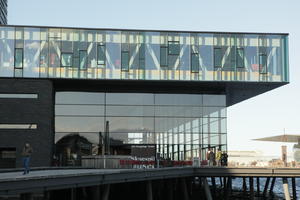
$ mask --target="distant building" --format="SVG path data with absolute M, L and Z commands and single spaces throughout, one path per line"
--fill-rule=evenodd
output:
M 0 24 L 7 24 L 7 0 L 0 0 Z
M 228 160 L 229 166 L 252 166 L 261 167 L 274 166 L 278 166 L 283 165 L 280 156 L 269 156 L 260 151 L 228 151 Z M 294 159 L 289 154 L 287 158 L 290 163 Z

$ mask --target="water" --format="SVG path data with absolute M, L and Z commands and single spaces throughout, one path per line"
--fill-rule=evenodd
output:
M 282 200 L 284 196 L 282 182 L 282 178 L 277 177 L 275 182 L 273 190 L 273 193 L 282 198 Z M 232 180 L 232 188 L 238 190 L 242 190 L 243 180 L 242 178 L 235 178 L 233 179 Z M 267 179 L 265 178 L 259 178 L 260 188 L 260 192 L 262 193 L 264 189 L 265 184 Z M 299 197 L 300 185 L 300 179 L 295 179 L 296 181 L 296 191 Z M 288 178 L 288 180 L 290 195 L 292 195 L 292 183 L 290 178 Z M 253 178 L 254 189 L 255 191 L 257 190 L 256 185 L 256 178 Z M 248 192 L 250 187 L 249 184 L 249 180 L 247 177 L 246 182 Z M 216 178 L 216 184 L 219 185 L 220 185 L 220 179 L 218 178 Z M 270 188 L 272 180 L 272 179 L 271 177 L 269 184 L 269 190 Z M 211 185 L 210 179 L 209 182 Z

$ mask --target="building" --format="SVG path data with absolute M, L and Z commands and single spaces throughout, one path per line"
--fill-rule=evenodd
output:
M 164 159 L 177 160 L 191 160 L 194 156 L 204 159 L 208 148 L 227 150 L 226 108 L 244 100 L 289 83 L 288 62 L 288 34 L 272 33 L 240 33 L 134 30 L 22 26 L 0 26 L 0 149 L 3 158 L 9 166 L 21 166 L 20 157 L 24 142 L 30 142 L 34 149 L 32 162 L 33 166 L 46 166 L 51 164 L 54 155 L 61 161 L 63 157 L 99 154 L 131 155 L 155 152 Z
M 7 24 L 7 0 L 0 0 L 0 24 Z

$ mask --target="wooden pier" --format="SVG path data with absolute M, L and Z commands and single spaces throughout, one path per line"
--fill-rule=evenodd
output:
M 29 175 L 22 175 L 22 171 L 0 171 L 0 195 L 20 195 L 21 198 L 26 200 L 33 199 L 33 194 L 43 194 L 43 199 L 55 199 L 58 190 L 63 194 L 69 193 L 66 198 L 73 200 L 78 199 L 118 199 L 112 197 L 121 196 L 125 196 L 130 192 L 131 188 L 136 188 L 135 197 L 131 199 L 145 199 L 149 200 L 160 199 L 182 199 L 187 200 L 191 198 L 193 192 L 202 191 L 206 199 L 215 199 L 217 187 L 216 182 L 220 183 L 223 199 L 229 199 L 232 192 L 232 178 L 242 178 L 242 191 L 248 199 L 254 199 L 258 197 L 263 199 L 273 193 L 275 183 L 279 181 L 282 185 L 285 197 L 285 199 L 297 199 L 296 182 L 296 178 L 300 178 L 300 169 L 294 168 L 238 168 L 216 167 L 179 167 L 177 168 L 137 169 L 86 169 L 82 168 L 76 169 L 61 169 L 57 168 L 53 169 L 49 168 L 31 171 Z M 266 178 L 263 191 L 260 190 L 261 178 Z M 288 183 L 293 190 L 290 195 Z M 177 195 L 179 190 L 180 197 Z M 208 182 L 212 183 L 209 186 Z

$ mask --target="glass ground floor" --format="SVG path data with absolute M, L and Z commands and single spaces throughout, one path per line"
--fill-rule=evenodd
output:
M 56 92 L 55 115 L 55 153 L 61 162 L 66 162 L 66 157 L 75 157 L 87 155 L 100 155 L 104 154 L 117 155 L 124 155 L 138 157 L 160 157 L 163 159 L 178 160 L 191 160 L 195 157 L 199 157 L 204 161 L 208 148 L 215 149 L 219 148 L 223 151 L 227 151 L 226 108 L 226 95 L 186 94 L 164 94 L 142 93 L 115 93 L 71 92 Z

